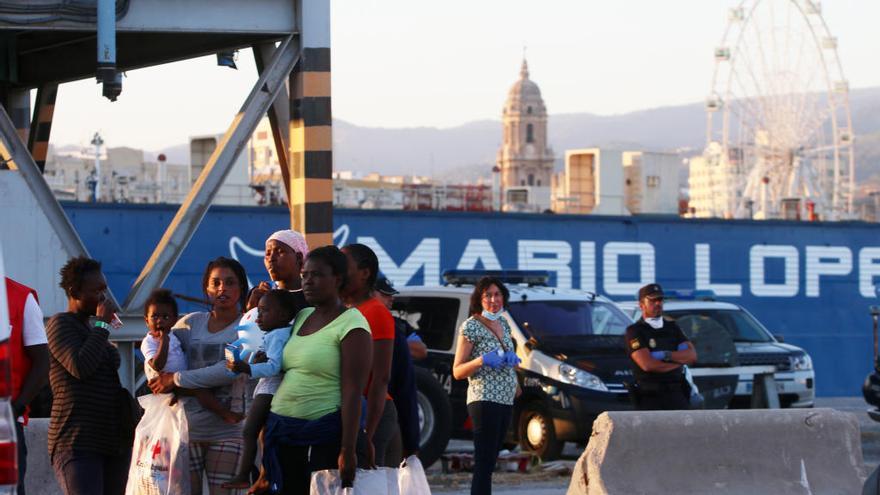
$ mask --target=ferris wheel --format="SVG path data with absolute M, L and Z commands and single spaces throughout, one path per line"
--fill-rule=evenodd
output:
M 737 218 L 774 218 L 835 220 L 848 218 L 853 214 L 854 178 L 853 133 L 848 94 L 849 90 L 837 53 L 837 39 L 831 35 L 821 14 L 821 3 L 809 0 L 745 0 L 730 10 L 723 40 L 715 50 L 715 66 L 711 93 L 707 100 L 707 153 L 717 153 L 714 159 L 724 164 L 729 172 L 726 187 L 732 188 L 728 210 Z

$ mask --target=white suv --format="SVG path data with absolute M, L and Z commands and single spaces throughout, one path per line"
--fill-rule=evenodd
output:
M 775 366 L 777 371 L 774 375 L 781 407 L 813 407 L 815 398 L 815 376 L 810 356 L 801 348 L 780 342 L 750 313 L 739 305 L 711 300 L 688 300 L 671 298 L 664 302 L 664 316 L 675 320 L 686 335 L 719 333 L 723 332 L 730 336 L 736 347 L 738 365 L 743 366 Z M 753 384 L 752 375 L 740 375 L 735 395 L 730 404 L 730 408 L 749 408 Z M 634 320 L 641 316 L 636 300 L 617 303 Z

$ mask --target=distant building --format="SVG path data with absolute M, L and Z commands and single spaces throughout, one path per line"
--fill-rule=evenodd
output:
M 565 151 L 565 171 L 555 177 L 552 201 L 554 211 L 559 213 L 613 215 L 628 215 L 625 199 L 623 152 L 609 149 L 589 148 Z
M 677 154 L 671 153 L 636 151 L 623 152 L 623 162 L 625 181 L 625 195 L 626 207 L 631 214 L 679 214 L 679 190 L 678 181 L 680 160 Z
M 96 201 L 114 203 L 162 203 L 179 204 L 183 202 L 206 165 L 222 136 L 211 135 L 190 138 L 190 164 L 168 164 L 163 155 L 159 155 L 155 161 L 147 160 L 142 150 L 124 147 L 101 149 L 97 158 L 100 163 L 100 177 L 96 172 L 96 155 L 94 147 L 76 151 L 55 152 L 52 148 L 47 157 L 44 177 L 56 197 L 63 200 L 82 201 L 95 201 L 96 186 L 100 190 Z M 248 158 L 243 152 L 236 161 L 214 198 L 213 204 L 224 205 L 259 205 L 260 197 L 250 185 L 248 173 Z
M 554 164 L 554 155 L 547 142 L 547 111 L 538 86 L 530 80 L 527 62 L 523 59 L 519 80 L 515 82 L 509 91 L 502 115 L 503 133 L 503 144 L 497 155 L 497 166 L 500 167 L 503 211 L 528 211 L 539 212 L 551 208 L 551 187 Z
M 273 205 L 287 203 L 286 190 L 284 186 L 279 162 L 270 123 L 268 118 L 263 118 L 259 123 L 248 144 L 248 174 L 250 178 L 250 185 L 257 194 L 259 203 Z
M 476 211 L 492 211 L 492 186 L 480 184 L 448 184 L 423 176 L 384 176 L 377 173 L 364 174 L 343 170 L 333 172 L 333 203 L 335 207 L 354 209 L 411 210 Z M 277 204 L 286 202 L 286 195 L 273 137 L 268 119 L 263 119 L 258 125 L 249 143 L 247 157 L 249 185 L 257 193 L 259 204 Z
M 427 177 L 383 176 L 373 173 L 363 176 L 347 171 L 334 172 L 334 206 L 342 208 L 365 209 L 465 211 L 492 211 L 492 186 L 484 184 L 444 184 Z
M 856 204 L 858 213 L 858 219 L 869 222 L 880 222 L 880 191 L 871 191 L 856 200 Z
M 698 218 L 716 217 L 721 218 L 735 218 L 742 199 L 742 190 L 746 177 L 742 164 L 741 152 L 736 148 L 731 148 L 727 153 L 723 152 L 720 144 L 712 142 L 708 145 L 702 155 L 690 159 L 688 181 L 689 215 Z M 747 219 L 753 216 L 746 212 Z
M 564 171 L 556 174 L 553 181 L 552 210 L 557 213 L 607 215 L 652 214 L 679 214 L 678 159 L 675 154 L 668 153 L 637 151 L 621 151 L 610 149 L 588 148 L 575 150 L 566 150 Z
M 350 172 L 334 172 L 333 179 L 333 207 L 356 209 L 386 209 L 399 210 L 403 209 L 403 200 L 402 183 L 386 179 L 376 174 L 361 178 L 356 176 Z
M 76 151 L 57 152 L 52 148 L 48 154 L 44 176 L 54 195 L 61 200 L 82 201 L 94 201 L 95 185 L 100 184 L 99 202 L 138 203 L 155 203 L 159 202 L 180 203 L 190 189 L 189 167 L 182 164 L 170 164 L 163 161 L 146 161 L 142 150 L 123 147 L 102 149 L 98 157 L 100 164 L 100 177 L 96 174 L 94 150 L 88 148 Z
M 250 185 L 250 180 L 248 168 L 248 158 L 244 153 L 240 153 L 215 196 L 212 204 L 223 205 L 255 206 L 261 204 L 261 197 Z M 207 164 L 222 138 L 222 135 L 209 135 L 205 136 L 190 137 L 190 174 L 191 184 L 195 182 Z
M 596 204 L 595 189 L 595 153 L 579 153 L 566 150 L 565 159 L 565 170 L 554 175 L 552 186 L 552 210 L 557 213 L 572 214 L 588 214 L 592 212 Z
M 427 210 L 484 212 L 493 211 L 493 187 L 485 184 L 450 184 L 432 183 L 414 184 L 402 185 L 404 205 L 403 210 Z

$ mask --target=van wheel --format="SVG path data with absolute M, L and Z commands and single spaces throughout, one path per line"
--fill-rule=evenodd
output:
M 518 424 L 518 433 L 522 449 L 533 452 L 539 456 L 542 461 L 554 460 L 560 457 L 564 443 L 557 440 L 552 419 L 545 409 L 541 405 L 532 403 L 525 406 L 520 414 Z
M 419 458 L 425 468 L 436 462 L 445 451 L 451 435 L 451 407 L 447 393 L 429 370 L 416 366 L 415 372 L 420 433 L 420 441 Z

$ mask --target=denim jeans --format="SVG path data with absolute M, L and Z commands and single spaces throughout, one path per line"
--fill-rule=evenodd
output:
M 491 495 L 492 476 L 495 466 L 498 453 L 502 446 L 507 430 L 513 406 L 487 401 L 477 401 L 468 404 L 467 408 L 473 424 L 474 450 L 474 459 L 471 495 Z
M 125 454 L 107 455 L 85 451 L 66 450 L 53 453 L 52 462 L 56 477 L 62 490 L 65 495 L 124 495 L 129 468 L 131 453 L 130 449 Z

